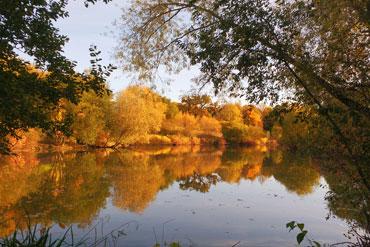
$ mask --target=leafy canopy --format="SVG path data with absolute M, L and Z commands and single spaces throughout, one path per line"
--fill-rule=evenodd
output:
M 201 86 L 208 83 L 213 84 L 216 93 L 226 88 L 232 95 L 243 96 L 252 101 L 269 100 L 273 102 L 282 97 L 292 98 L 300 102 L 315 104 L 324 110 L 327 105 L 338 104 L 346 109 L 370 118 L 370 110 L 369 106 L 370 90 L 368 69 L 370 54 L 368 46 L 370 9 L 366 0 L 353 1 L 343 0 L 333 1 L 305 0 L 283 1 L 255 0 L 237 1 L 229 0 L 138 0 L 131 3 L 124 13 L 122 23 L 122 41 L 117 54 L 122 61 L 126 70 L 139 71 L 139 78 L 152 80 L 158 68 L 164 67 L 171 71 L 176 71 L 184 65 L 195 64 L 200 65 L 201 76 L 197 79 Z
M 70 60 L 63 55 L 63 48 L 68 40 L 66 36 L 61 34 L 54 24 L 58 19 L 68 17 L 68 12 L 65 10 L 68 0 L 55 1 L 43 0 L 27 0 L 23 1 L 0 1 L 0 133 L 0 151 L 8 152 L 7 140 L 8 136 L 18 137 L 18 131 L 36 127 L 49 131 L 65 130 L 65 124 L 58 122 L 51 117 L 53 111 L 58 107 L 61 100 L 65 99 L 76 104 L 84 91 L 92 90 L 96 93 L 101 94 L 106 91 L 105 80 L 115 68 L 111 65 L 103 66 L 98 63 L 101 59 L 99 57 L 100 52 L 94 46 L 90 48 L 91 62 L 91 70 L 87 73 L 79 73 L 75 71 L 76 62 Z M 29 58 L 34 64 L 19 58 L 20 54 Z M 85 0 L 84 4 L 95 3 L 97 0 Z M 106 3 L 110 0 L 102 0 Z

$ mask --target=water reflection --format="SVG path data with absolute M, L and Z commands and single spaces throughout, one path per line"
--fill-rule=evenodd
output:
M 21 228 L 27 227 L 28 221 L 46 226 L 57 223 L 63 226 L 76 223 L 82 226 L 90 223 L 94 217 L 104 205 L 106 199 L 109 195 L 109 183 L 107 179 L 104 175 L 104 165 L 96 161 L 96 154 L 75 154 L 65 155 L 56 154 L 46 157 L 41 156 L 34 160 L 36 164 L 31 166 L 25 165 L 20 165 L 17 160 L 9 159 L 2 166 L 0 170 L 0 196 L 1 200 L 0 209 L 0 222 L 2 222 L 0 229 L 0 234 L 4 236 L 14 231 L 16 227 Z
M 263 172 L 264 176 L 272 176 L 286 187 L 287 190 L 298 194 L 299 195 L 303 195 L 312 193 L 315 187 L 319 185 L 320 177 L 319 169 L 318 165 L 313 162 L 310 157 L 299 156 L 288 153 L 283 154 L 281 150 L 277 150 L 272 152 L 270 157 L 266 158 L 264 163 Z
M 178 184 L 178 189 L 206 193 L 218 186 L 219 183 L 238 184 L 243 180 L 256 181 L 262 184 L 271 179 L 278 181 L 291 193 L 301 196 L 310 195 L 320 183 L 320 166 L 308 157 L 298 157 L 278 150 L 270 152 L 266 152 L 256 149 L 230 149 L 226 150 L 212 149 L 202 149 L 191 147 L 166 147 L 161 149 L 126 150 L 117 152 L 75 153 L 63 154 L 22 154 L 16 157 L 2 157 L 0 168 L 0 236 L 8 235 L 18 228 L 26 228 L 28 221 L 46 226 L 58 224 L 62 227 L 75 224 L 82 228 L 91 224 L 106 205 L 107 199 L 111 198 L 113 205 L 124 212 L 143 213 L 148 206 L 155 200 L 158 193 L 166 190 L 174 184 Z M 368 219 L 360 213 L 369 209 L 354 210 L 356 205 L 351 204 L 349 199 L 329 200 L 328 204 L 332 211 L 340 217 L 357 221 L 364 227 Z M 341 193 L 345 189 L 338 185 L 338 179 L 325 173 L 328 182 L 335 194 Z

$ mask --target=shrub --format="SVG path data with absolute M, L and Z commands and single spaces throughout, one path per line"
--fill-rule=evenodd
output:
M 241 123 L 235 122 L 225 122 L 224 124 L 223 122 L 222 131 L 223 135 L 227 143 L 232 144 L 239 144 L 243 143 L 243 136 L 246 134 L 247 130 L 247 126 Z
M 265 142 L 266 135 L 262 129 L 258 127 L 252 126 L 247 126 L 241 123 L 235 122 L 227 122 L 223 124 L 222 128 L 222 132 L 227 143 L 232 144 L 257 144 L 257 142 Z
M 149 144 L 154 145 L 168 145 L 172 144 L 172 142 L 170 138 L 166 136 L 156 135 L 151 135 L 149 138 Z
M 174 118 L 165 120 L 162 125 L 162 133 L 166 134 L 187 136 L 189 137 L 198 135 L 200 131 L 198 120 L 192 115 L 185 113 L 178 113 Z
M 189 137 L 178 135 L 170 135 L 169 137 L 171 141 L 174 145 L 190 145 L 191 143 L 191 138 Z
M 200 118 L 199 123 L 201 134 L 205 136 L 222 137 L 222 133 L 221 130 L 222 128 L 220 122 L 214 118 L 210 117 L 202 116 L 204 117 Z

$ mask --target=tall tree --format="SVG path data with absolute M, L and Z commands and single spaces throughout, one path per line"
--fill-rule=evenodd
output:
M 51 114 L 58 106 L 60 100 L 65 99 L 76 104 L 84 91 L 92 90 L 99 94 L 105 92 L 105 80 L 114 67 L 110 65 L 106 66 L 99 65 L 99 53 L 95 47 L 90 47 L 91 63 L 91 70 L 87 73 L 79 73 L 75 71 L 76 62 L 67 59 L 63 54 L 63 47 L 68 40 L 66 36 L 60 34 L 54 23 L 60 18 L 67 18 L 69 13 L 65 10 L 68 0 L 55 1 L 47 0 L 27 0 L 23 1 L 0 1 L 0 132 L 0 151 L 9 152 L 7 140 L 9 136 L 18 137 L 17 132 L 21 130 L 26 130 L 33 127 L 38 127 L 44 130 L 51 130 L 61 128 L 52 118 Z M 85 5 L 96 3 L 96 0 L 85 0 Z M 21 59 L 19 55 L 30 58 L 33 63 Z M 102 0 L 107 3 L 111 0 Z
M 160 96 L 148 88 L 140 86 L 130 86 L 118 95 L 116 104 L 114 121 L 112 131 L 115 137 L 116 146 L 125 146 L 147 138 L 149 133 L 154 133 L 159 131 L 163 120 L 165 117 L 166 105 Z
M 370 110 L 369 106 L 370 90 L 368 69 L 370 56 L 368 44 L 370 36 L 369 23 L 370 8 L 367 0 L 351 1 L 347 0 L 331 1 L 310 0 L 277 1 L 273 4 L 267 0 L 248 0 L 244 1 L 222 0 L 193 1 L 181 0 L 171 0 L 157 1 L 141 0 L 132 2 L 124 16 L 122 47 L 117 53 L 126 63 L 125 69 L 139 70 L 142 78 L 153 78 L 153 71 L 162 65 L 171 70 L 184 63 L 199 64 L 202 75 L 199 82 L 213 84 L 217 93 L 224 88 L 239 95 L 239 89 L 249 100 L 258 101 L 266 98 L 277 100 L 283 89 L 296 99 L 309 103 L 314 103 L 325 109 L 326 104 L 335 103 L 370 119 Z
M 74 121 L 71 127 L 73 132 L 73 136 L 75 137 L 78 143 L 83 144 L 101 146 L 107 146 L 108 138 L 110 133 L 109 129 L 112 116 L 113 104 L 111 95 L 106 94 L 100 97 L 93 92 L 87 92 L 82 95 L 81 100 L 78 105 L 72 105 L 71 109 L 73 116 Z
M 218 113 L 217 116 L 218 119 L 222 121 L 233 122 L 237 122 L 241 123 L 243 122 L 242 113 L 239 105 L 233 104 L 225 104 Z
M 205 94 L 201 95 L 196 93 L 192 93 L 188 95 L 184 95 L 181 97 L 180 110 L 181 110 L 197 117 L 206 116 L 211 115 L 208 111 L 208 107 L 212 104 L 212 100 L 211 97 Z
M 369 47 L 370 33 L 370 6 L 368 0 L 353 1 L 349 0 L 328 1 L 312 0 L 277 0 L 273 2 L 266 0 L 246 0 L 242 1 L 228 0 L 138 0 L 131 3 L 123 16 L 122 44 L 117 55 L 123 60 L 126 70 L 138 71 L 142 79 L 153 79 L 158 68 L 166 68 L 170 71 L 177 71 L 181 65 L 199 65 L 201 74 L 197 81 L 202 85 L 212 83 L 216 93 L 226 89 L 231 95 L 242 96 L 252 102 L 267 100 L 274 103 L 283 98 L 315 106 L 325 117 L 345 147 L 346 152 L 354 164 L 356 164 L 366 186 L 370 191 L 370 186 L 366 173 L 359 166 L 364 153 L 357 155 L 354 146 L 362 145 L 368 151 L 369 135 L 360 143 L 351 143 L 351 133 L 344 133 L 330 110 L 337 108 L 344 109 L 356 122 L 370 121 L 370 76 L 369 71 L 370 51 Z

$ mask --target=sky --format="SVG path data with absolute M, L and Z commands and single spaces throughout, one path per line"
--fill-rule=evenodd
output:
M 115 48 L 119 42 L 117 36 L 119 32 L 118 28 L 113 23 L 120 18 L 125 0 L 115 0 L 107 4 L 100 2 L 85 8 L 83 1 L 70 1 L 67 7 L 69 13 L 69 17 L 57 21 L 56 26 L 60 29 L 60 33 L 69 36 L 69 41 L 65 47 L 64 51 L 67 57 L 72 60 L 77 61 L 77 70 L 82 71 L 88 68 L 90 63 L 89 49 L 90 45 L 96 45 L 101 52 L 102 63 L 107 64 L 111 63 L 118 66 L 118 63 L 114 57 Z M 190 90 L 192 84 L 191 79 L 198 75 L 198 70 L 194 69 L 186 70 L 177 75 L 171 77 L 172 81 L 169 86 L 161 83 L 157 88 L 163 95 L 173 100 L 178 101 L 181 96 Z M 133 83 L 128 74 L 124 73 L 119 67 L 108 80 L 109 85 L 113 92 L 117 92 L 125 88 L 131 83 Z M 166 74 L 162 76 L 168 77 Z

